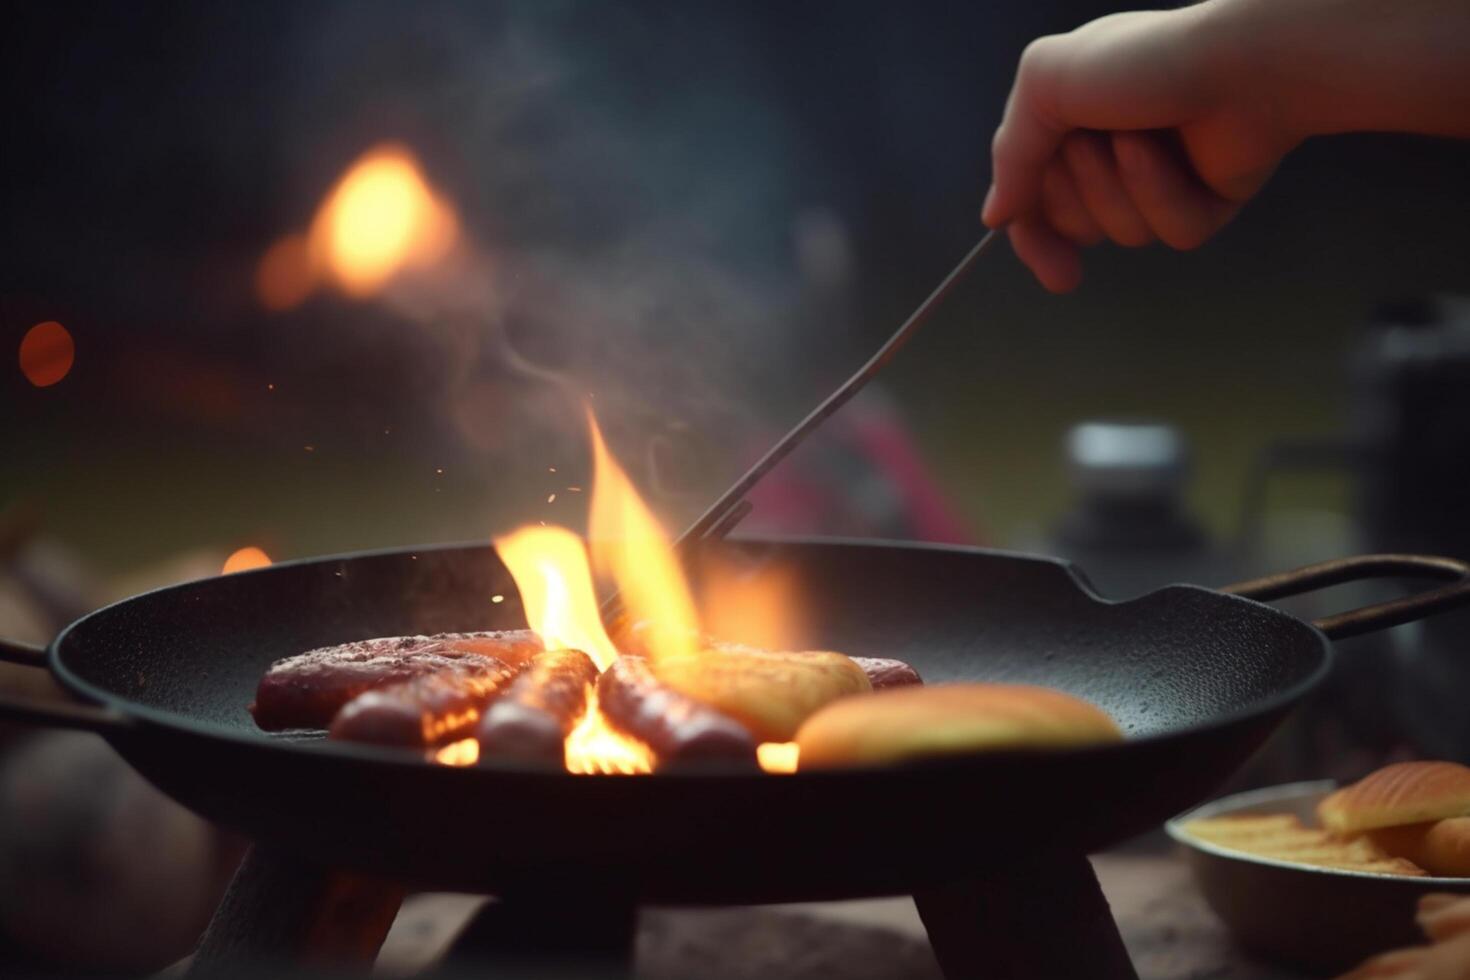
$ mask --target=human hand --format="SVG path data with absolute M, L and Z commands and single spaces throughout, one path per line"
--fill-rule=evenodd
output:
M 1337 980 L 1376 980 L 1380 978 L 1395 978 L 1399 980 L 1470 980 L 1470 898 L 1456 895 L 1432 894 L 1422 897 L 1416 919 L 1432 941 L 1432 945 L 1393 951 L 1370 959 Z
M 1026 48 L 993 147 L 993 182 L 983 217 L 992 228 L 1007 224 L 1014 249 L 1048 290 L 1067 292 L 1080 282 L 1079 247 L 1107 239 L 1124 246 L 1140 246 L 1158 240 L 1178 249 L 1195 248 L 1220 229 L 1265 182 L 1281 158 L 1301 137 L 1284 126 L 1247 62 L 1230 57 L 1227 32 L 1209 3 L 1176 10 L 1131 12 L 1104 17 L 1068 34 L 1041 38 Z

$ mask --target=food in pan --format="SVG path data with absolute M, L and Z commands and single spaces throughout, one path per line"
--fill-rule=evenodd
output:
M 1114 721 L 1097 706 L 1059 691 L 1034 686 L 991 684 L 951 684 L 934 686 L 902 687 L 877 692 L 868 697 L 843 699 L 816 712 L 802 724 L 796 734 L 801 768 L 889 763 L 915 758 L 998 750 L 1077 746 L 1122 740 L 1122 735 Z
M 898 660 L 884 658 L 852 657 L 852 661 L 864 671 L 868 678 L 872 690 L 876 691 L 896 687 L 919 685 L 924 683 L 917 671 L 910 665 Z
M 782 653 L 761 650 L 721 648 L 650 661 L 656 678 L 675 690 L 743 723 L 760 741 L 789 741 L 805 719 L 823 706 L 846 697 L 871 691 L 871 683 L 863 669 L 843 654 L 827 652 Z
M 558 766 L 563 765 L 565 738 L 586 710 L 588 691 L 597 680 L 598 672 L 590 657 L 578 650 L 562 649 L 537 654 L 510 686 L 484 713 L 476 732 L 480 747 L 480 757 L 554 762 Z
M 487 705 L 512 684 L 517 671 L 496 661 L 475 657 L 486 664 L 460 665 L 417 676 L 402 682 L 364 691 L 341 708 L 331 722 L 328 736 L 335 739 L 408 748 L 427 748 L 471 735 Z
M 1296 814 L 1265 814 L 1261 815 L 1235 815 L 1195 820 L 1184 824 L 1183 829 L 1198 840 L 1254 856 L 1281 861 L 1369 873 L 1421 876 L 1426 872 L 1411 861 L 1393 855 L 1368 838 L 1360 835 L 1341 835 L 1324 829 L 1307 827 Z
M 529 630 L 463 633 L 369 639 L 313 650 L 275 662 L 259 682 L 255 700 L 249 708 L 258 727 L 271 731 L 299 728 L 326 728 L 344 705 L 368 690 L 399 684 L 444 670 L 480 671 L 490 675 L 507 667 L 517 668 L 542 648 L 539 639 Z
M 1470 815 L 1470 767 L 1450 762 L 1420 761 L 1394 764 L 1378 770 L 1355 783 L 1334 792 L 1320 803 L 1318 813 L 1324 827 L 1341 832 L 1360 831 Z
M 604 671 L 579 649 L 543 650 L 530 632 L 512 631 L 357 641 L 277 661 L 262 678 L 251 710 L 262 729 L 326 727 L 334 739 L 419 749 L 456 748 L 438 760 L 521 760 L 589 771 L 572 765 L 567 754 L 569 735 L 594 720 L 650 759 L 641 772 L 717 762 L 790 773 L 799 768 L 888 763 L 930 756 L 1003 749 L 1075 746 L 1121 739 L 1118 728 L 1102 710 L 1066 694 L 1038 687 L 977 684 L 924 686 L 911 666 L 893 659 L 857 658 L 826 651 L 781 652 L 716 642 L 700 652 L 660 658 L 616 654 Z
M 653 751 L 661 767 L 680 766 L 705 760 L 718 760 L 725 763 L 755 764 L 757 741 L 749 729 L 733 718 L 661 682 L 643 657 L 626 656 L 618 659 L 601 674 L 597 687 L 600 708 L 612 725 L 649 746 Z
M 1328 795 L 1317 806 L 1321 827 L 1307 827 L 1296 814 L 1237 815 L 1191 821 L 1183 826 L 1184 831 L 1203 841 L 1257 856 L 1342 869 L 1390 874 L 1470 877 L 1470 768 L 1450 762 L 1422 761 L 1392 764 Z

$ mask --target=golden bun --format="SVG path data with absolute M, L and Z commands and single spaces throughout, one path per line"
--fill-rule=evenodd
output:
M 1423 868 L 1432 875 L 1444 877 L 1470 877 L 1470 817 L 1454 817 L 1433 822 L 1385 828 L 1372 831 L 1368 835 L 1376 845 L 1389 854 L 1406 859 Z
M 759 740 L 782 742 L 790 740 L 804 720 L 814 712 L 837 699 L 870 692 L 871 685 L 863 668 L 844 655 L 831 652 L 776 652 L 744 648 L 707 649 L 695 655 L 667 657 L 651 661 L 654 674 L 662 683 L 743 723 Z
M 1470 767 L 1448 762 L 1419 761 L 1394 764 L 1378 770 L 1359 781 L 1330 794 L 1318 805 L 1318 814 L 1324 827 L 1339 833 L 1363 831 L 1470 815 Z
M 900 687 L 881 690 L 870 695 L 833 702 L 807 718 L 796 733 L 800 769 L 888 763 L 909 759 L 1009 749 L 1067 747 L 1122 740 L 1122 734 L 1108 714 L 1088 702 L 1056 690 L 1033 686 L 971 683 Z

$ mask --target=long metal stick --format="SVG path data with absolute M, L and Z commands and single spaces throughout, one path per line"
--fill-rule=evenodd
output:
M 970 251 L 871 358 L 782 438 L 708 509 L 704 514 L 684 531 L 675 543 L 675 548 L 710 537 L 711 532 L 721 527 L 730 528 L 723 521 L 764 476 L 796 448 L 807 436 L 853 397 L 884 368 L 940 306 L 949 293 L 963 280 L 996 237 L 994 229 L 986 233 Z
M 987 232 L 896 331 L 860 368 L 785 435 L 675 540 L 674 548 L 681 552 L 697 542 L 723 537 L 750 509 L 744 498 L 758 482 L 797 447 L 805 438 L 853 397 L 882 370 L 940 306 L 949 293 L 964 279 L 997 236 L 994 229 Z M 619 596 L 614 592 L 602 605 L 604 617 L 611 619 L 619 610 Z

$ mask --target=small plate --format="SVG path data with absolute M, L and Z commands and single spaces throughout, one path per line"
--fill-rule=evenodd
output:
M 1194 838 L 1182 829 L 1188 821 L 1228 815 L 1294 813 L 1310 826 L 1316 824 L 1316 804 L 1337 786 L 1329 780 L 1283 785 L 1231 795 L 1183 814 L 1165 824 L 1167 833 L 1184 848 L 1195 878 L 1207 901 L 1242 947 L 1268 961 L 1307 971 L 1328 974 L 1341 972 L 1382 951 L 1426 942 L 1414 919 L 1418 897 L 1434 891 L 1470 895 L 1470 878 L 1416 877 L 1359 872 L 1298 864 L 1233 851 Z

